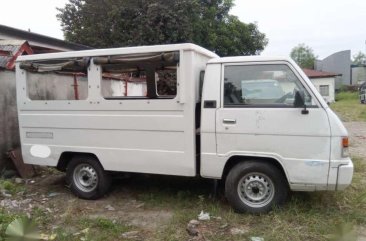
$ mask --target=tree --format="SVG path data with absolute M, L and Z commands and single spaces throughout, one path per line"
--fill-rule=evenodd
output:
M 222 56 L 237 55 L 251 55 L 258 54 L 263 50 L 267 43 L 266 35 L 259 31 L 257 25 L 252 23 L 248 24 L 243 23 L 235 16 L 228 14 L 233 5 L 233 0 L 181 0 L 177 1 L 155 0 L 70 0 L 64 8 L 60 8 L 57 17 L 60 21 L 66 40 L 83 44 L 98 48 L 113 47 L 192 42 L 207 48 Z
M 314 67 L 314 63 L 317 57 L 313 52 L 313 50 L 309 47 L 304 44 L 299 44 L 298 46 L 294 47 L 291 51 L 290 55 L 293 60 L 302 68 L 308 68 L 313 69 Z
M 353 57 L 353 64 L 358 65 L 365 65 L 366 63 L 366 55 L 360 51 L 355 55 Z

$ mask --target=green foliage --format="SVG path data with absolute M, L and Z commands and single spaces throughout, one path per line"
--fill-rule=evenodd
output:
M 314 67 L 314 63 L 317 57 L 313 52 L 313 50 L 309 47 L 304 44 L 299 44 L 298 46 L 294 47 L 291 51 L 290 55 L 291 57 L 300 67 L 305 68 L 313 69 Z
M 105 0 L 101 1 L 95 0 L 69 0 L 65 7 L 57 9 L 61 12 L 57 16 L 61 23 L 66 40 L 83 44 L 98 48 L 160 44 L 167 44 L 189 42 L 195 43 L 211 50 L 222 56 L 237 55 L 250 55 L 259 54 L 268 43 L 264 33 L 259 32 L 257 25 L 252 23 L 248 24 L 243 23 L 235 16 L 228 14 L 233 5 L 233 0 L 185 0 L 175 1 L 153 0 Z
M 1 191 L 6 191 L 4 192 L 13 195 L 15 195 L 20 192 L 24 191 L 25 189 L 24 185 L 14 183 L 14 182 L 9 179 L 8 180 L 2 179 L 0 177 L 0 192 Z M 0 193 L 0 199 L 2 196 L 1 192 Z
M 0 190 L 5 190 L 9 193 L 13 195 L 14 194 L 17 192 L 17 185 L 12 182 L 8 180 L 4 180 L 0 179 Z
M 366 63 L 366 55 L 360 51 L 361 52 L 359 52 L 355 55 L 353 57 L 353 64 L 358 65 L 362 65 Z

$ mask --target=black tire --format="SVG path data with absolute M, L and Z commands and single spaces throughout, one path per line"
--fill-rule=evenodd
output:
M 71 190 L 74 194 L 80 198 L 84 199 L 93 200 L 97 199 L 103 196 L 108 192 L 111 182 L 111 178 L 109 174 L 103 168 L 99 162 L 96 157 L 91 156 L 87 155 L 79 155 L 73 157 L 69 163 L 66 170 L 66 180 Z
M 287 199 L 289 189 L 287 181 L 283 173 L 275 166 L 270 164 L 264 163 L 260 161 L 247 161 L 239 163 L 230 170 L 225 182 L 225 195 L 235 212 L 242 213 L 246 212 L 249 213 L 256 214 L 269 212 L 273 207 L 282 205 Z

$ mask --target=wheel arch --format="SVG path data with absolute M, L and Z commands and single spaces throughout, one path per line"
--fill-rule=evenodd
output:
M 279 169 L 285 178 L 289 186 L 290 184 L 289 179 L 284 167 L 283 166 L 281 162 L 277 159 L 272 157 L 254 156 L 248 156 L 234 155 L 229 158 L 226 163 L 223 170 L 222 176 L 222 180 L 225 180 L 228 174 L 233 167 L 239 163 L 245 162 L 247 161 L 251 161 L 256 160 L 254 161 L 259 161 L 273 165 Z
M 104 170 L 104 168 L 98 157 L 93 153 L 83 152 L 76 152 L 66 151 L 61 154 L 56 167 L 59 170 L 65 172 L 68 164 L 74 156 L 78 156 L 79 155 L 92 157 L 96 159 L 103 168 Z

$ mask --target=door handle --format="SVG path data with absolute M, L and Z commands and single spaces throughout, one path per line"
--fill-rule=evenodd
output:
M 236 124 L 236 120 L 234 119 L 223 119 L 223 123 L 226 124 Z

